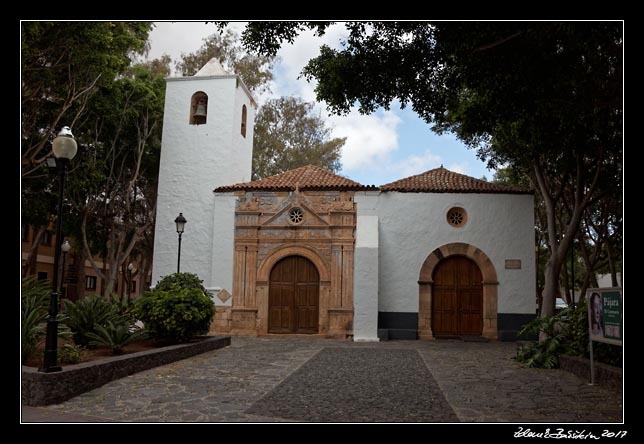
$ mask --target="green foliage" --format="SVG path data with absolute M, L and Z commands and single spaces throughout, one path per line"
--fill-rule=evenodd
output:
M 130 324 L 133 324 L 137 321 L 133 313 L 134 303 L 129 299 L 127 294 L 124 294 L 122 297 L 117 294 L 113 294 L 111 303 L 119 317 Z
M 49 294 L 50 290 L 47 281 L 37 281 L 35 277 L 31 276 L 22 280 L 21 309 L 21 333 L 22 363 L 24 363 L 32 354 L 45 335 L 45 323 L 48 316 Z
M 164 277 L 156 284 L 155 290 L 168 291 L 178 289 L 201 289 L 205 294 L 206 290 L 203 285 L 203 281 L 196 274 L 192 273 L 183 272 L 181 273 L 175 273 Z
M 60 365 L 67 364 L 76 364 L 80 362 L 81 358 L 80 349 L 72 343 L 67 343 L 60 347 L 57 354 L 58 360 Z
M 113 323 L 112 321 L 108 321 L 106 325 L 97 325 L 94 332 L 88 332 L 87 336 L 90 340 L 90 345 L 97 346 L 106 346 L 112 349 L 112 355 L 122 354 L 124 346 L 130 343 L 147 337 L 147 331 L 140 329 L 132 328 L 128 323 L 122 322 Z
M 586 301 L 576 304 L 574 308 L 569 306 L 560 311 L 556 316 L 567 326 L 564 332 L 564 339 L 568 346 L 568 353 L 574 355 L 587 356 L 589 348 L 588 325 L 588 315 Z
M 271 70 L 275 59 L 275 56 L 259 56 L 247 53 L 239 43 L 239 36 L 233 31 L 229 29 L 225 32 L 220 34 L 214 34 L 204 39 L 204 45 L 194 53 L 181 54 L 181 60 L 175 64 L 177 69 L 183 76 L 192 76 L 206 64 L 212 58 L 217 58 L 224 68 L 239 75 L 252 93 L 261 93 L 268 89 L 268 85 L 272 78 Z
M 547 337 L 541 341 L 535 342 L 519 347 L 515 359 L 519 362 L 528 367 L 547 368 L 557 368 L 559 365 L 559 355 L 569 351 L 563 339 L 562 328 L 558 321 L 557 316 L 542 318 L 536 318 L 524 326 L 518 335 L 534 335 L 540 332 L 545 332 Z
M 21 291 L 21 337 L 22 363 L 26 362 L 40 344 L 44 341 L 46 333 L 46 322 L 49 316 L 48 314 L 51 290 L 50 285 L 47 281 L 38 281 L 34 276 L 30 276 L 22 280 Z M 59 322 L 58 329 L 58 337 L 64 339 L 70 337 L 71 333 L 69 329 L 65 324 L 68 320 L 64 314 L 60 314 L 56 317 Z
M 202 282 L 196 275 L 188 273 L 180 273 L 167 276 L 158 283 L 154 291 L 145 293 L 143 297 L 136 301 L 134 312 L 138 318 L 145 324 L 145 328 L 156 338 L 174 341 L 187 341 L 193 336 L 207 333 L 215 313 L 215 306 L 213 301 L 206 293 L 201 283 Z
M 565 333 L 565 340 L 569 348 L 568 353 L 572 355 L 582 356 L 589 358 L 588 314 L 587 305 L 587 301 L 585 300 L 581 303 L 576 304 L 574 309 L 570 307 L 565 309 L 558 315 L 567 326 Z M 623 348 L 621 346 L 594 341 L 593 344 L 593 352 L 595 361 L 619 367 L 623 366 L 622 365 Z
M 119 316 L 117 307 L 108 300 L 98 295 L 88 296 L 75 302 L 69 300 L 65 300 L 64 308 L 68 318 L 67 325 L 72 329 L 74 342 L 78 345 L 83 346 L 90 346 L 90 333 L 96 332 L 99 326 L 105 326 L 111 322 L 118 322 Z
M 101 87 L 108 84 L 130 64 L 133 55 L 143 53 L 147 47 L 147 37 L 152 25 L 144 22 L 58 22 L 26 21 L 21 23 L 21 108 L 23 177 L 43 172 L 36 170 L 51 147 L 46 142 L 52 139 L 63 124 L 77 122 L 86 109 L 87 100 Z
M 564 354 L 589 357 L 588 316 L 586 301 L 573 307 L 567 307 L 553 317 L 537 318 L 526 324 L 518 335 L 522 336 L 526 335 L 535 336 L 543 331 L 547 336 L 539 342 L 533 342 L 519 348 L 515 359 L 527 367 L 550 368 L 555 368 L 559 366 L 559 355 Z M 593 342 L 594 360 L 608 364 L 622 367 L 622 347 L 603 343 Z
M 340 160 L 342 146 L 345 144 L 346 138 L 330 138 L 330 129 L 326 125 L 320 114 L 313 111 L 315 104 L 295 97 L 283 97 L 269 100 L 258 111 L 255 121 L 253 161 L 253 176 L 254 180 L 278 174 L 292 169 L 311 164 L 325 168 L 336 173 L 341 167 Z

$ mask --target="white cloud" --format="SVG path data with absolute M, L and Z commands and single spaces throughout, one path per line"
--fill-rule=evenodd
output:
M 446 168 L 449 170 L 456 173 L 465 174 L 467 175 L 467 171 L 469 168 L 469 164 L 467 163 L 452 163 Z
M 332 137 L 347 137 L 347 141 L 343 147 L 341 160 L 344 171 L 371 168 L 386 161 L 389 157 L 390 153 L 398 148 L 398 141 L 397 126 L 401 123 L 401 119 L 394 113 L 390 111 L 369 115 L 361 115 L 354 109 L 348 116 L 333 116 L 328 119 L 333 124 Z
M 392 168 L 399 176 L 401 178 L 419 174 L 431 169 L 437 168 L 441 163 L 442 158 L 438 155 L 431 153 L 429 149 L 420 155 L 412 155 L 393 164 Z
M 303 79 L 298 79 L 303 69 L 309 60 L 319 55 L 319 49 L 322 44 L 326 44 L 331 47 L 339 47 L 340 39 L 347 34 L 343 23 L 336 23 L 327 29 L 323 37 L 316 37 L 313 30 L 306 30 L 299 35 L 292 44 L 284 43 L 277 54 L 280 59 L 280 81 L 273 90 L 276 95 L 294 95 L 302 97 L 305 101 L 315 101 L 315 93 L 314 91 L 316 84 L 315 80 L 310 83 Z
M 157 58 L 164 54 L 169 54 L 176 62 L 179 58 L 181 53 L 189 53 L 198 50 L 203 44 L 203 39 L 216 31 L 216 27 L 213 23 L 197 22 L 155 22 L 154 27 L 149 37 L 151 46 L 148 58 L 151 59 Z

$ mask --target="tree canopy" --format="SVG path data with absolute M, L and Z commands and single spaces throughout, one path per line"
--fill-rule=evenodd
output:
M 153 223 L 165 84 L 162 77 L 169 62 L 167 57 L 144 65 L 131 65 L 135 55 L 145 53 L 151 23 L 104 22 L 23 22 L 22 27 L 22 224 L 33 225 L 42 233 L 47 222 L 53 222 L 56 211 L 55 204 L 54 177 L 47 172 L 43 160 L 51 154 L 51 141 L 62 125 L 71 126 L 78 143 L 78 154 L 70 165 L 66 179 L 63 226 L 65 235 L 73 239 L 75 254 L 83 264 L 87 257 L 92 263 L 97 255 L 103 259 L 102 268 L 94 263 L 95 271 L 106 283 L 106 293 L 110 292 L 119 268 L 135 248 L 138 241 L 151 233 L 149 229 Z M 39 239 L 35 236 L 24 272 L 28 272 L 36 253 Z M 79 267 L 79 282 L 84 283 L 84 267 Z
M 22 22 L 21 27 L 21 112 L 22 155 L 22 177 L 42 173 L 37 170 L 51 151 L 50 144 L 60 127 L 67 125 L 74 129 L 81 120 L 86 110 L 88 100 L 99 88 L 112 82 L 119 73 L 129 66 L 134 55 L 144 53 L 147 48 L 147 37 L 152 25 L 144 22 Z
M 310 164 L 320 166 L 334 172 L 340 171 L 341 147 L 345 144 L 346 138 L 330 138 L 331 129 L 327 127 L 320 114 L 314 111 L 314 103 L 306 102 L 299 98 L 291 97 L 282 97 L 277 99 L 271 99 L 259 108 L 255 121 L 253 161 L 253 179 L 259 179 Z
M 271 70 L 275 59 L 275 55 L 265 56 L 259 56 L 245 52 L 239 41 L 239 36 L 233 31 L 229 29 L 221 34 L 215 33 L 204 39 L 204 43 L 200 49 L 191 53 L 182 53 L 180 60 L 176 62 L 176 69 L 184 76 L 192 76 L 210 60 L 214 58 L 218 59 L 224 68 L 239 75 L 252 93 L 260 93 L 268 89 L 268 84 L 273 78 Z

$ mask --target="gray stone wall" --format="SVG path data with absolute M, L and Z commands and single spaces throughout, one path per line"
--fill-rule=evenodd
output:
M 61 372 L 43 373 L 34 368 L 22 366 L 22 401 L 24 405 L 37 406 L 60 403 L 80 394 L 94 389 L 114 380 L 142 371 L 230 345 L 230 336 L 215 336 L 198 342 L 176 345 L 109 358 L 105 360 L 65 366 Z

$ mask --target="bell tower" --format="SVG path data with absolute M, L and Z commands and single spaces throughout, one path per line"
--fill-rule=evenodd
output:
M 182 237 L 180 271 L 197 273 L 207 287 L 212 285 L 212 265 L 216 232 L 215 221 L 215 199 L 213 191 L 217 187 L 251 180 L 253 136 L 253 120 L 255 115 L 256 105 L 248 89 L 238 76 L 226 72 L 218 61 L 213 58 L 192 77 L 166 78 L 166 89 L 156 213 L 152 286 L 156 284 L 160 278 L 176 272 L 178 256 L 178 236 L 174 220 L 181 212 L 187 221 Z

